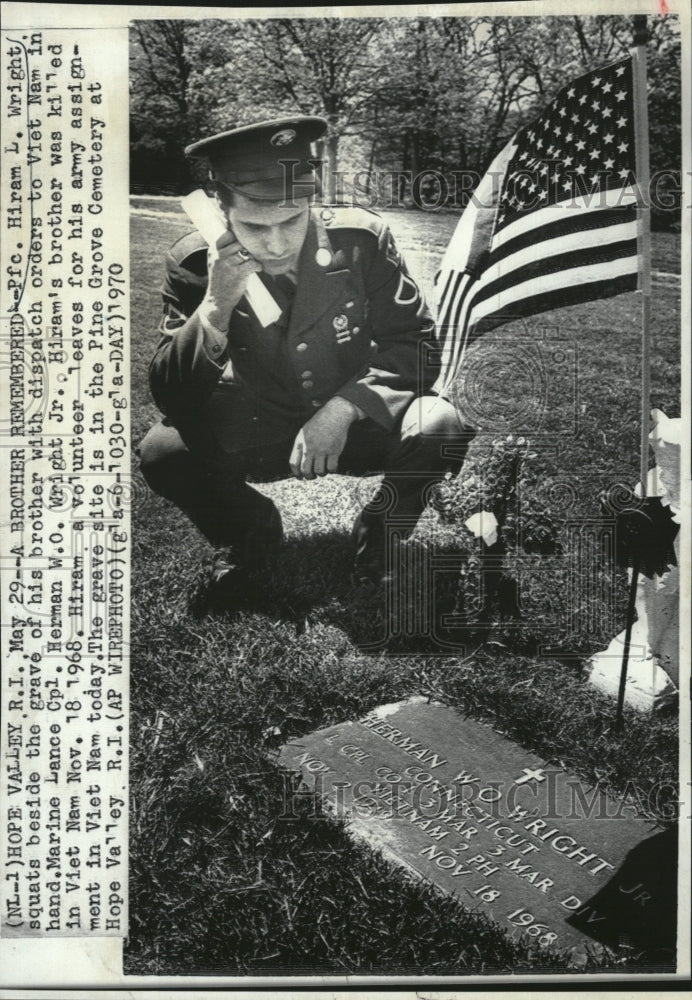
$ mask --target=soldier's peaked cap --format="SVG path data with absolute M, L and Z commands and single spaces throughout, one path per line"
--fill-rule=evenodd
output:
M 280 199 L 287 196 L 298 197 L 312 195 L 317 189 L 318 183 L 311 151 L 311 143 L 323 136 L 327 128 L 327 120 L 314 116 L 293 116 L 234 128 L 189 145 L 184 152 L 190 157 L 207 160 L 212 178 L 223 186 L 257 199 Z

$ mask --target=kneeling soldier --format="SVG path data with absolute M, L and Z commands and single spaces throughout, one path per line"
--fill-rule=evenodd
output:
M 281 518 L 273 502 L 245 482 L 297 476 L 310 479 L 330 473 L 384 472 L 384 480 L 374 499 L 360 512 L 353 530 L 355 579 L 379 580 L 385 575 L 386 521 L 396 526 L 398 538 L 410 534 L 426 504 L 431 485 L 460 468 L 472 432 L 462 427 L 452 403 L 428 393 L 436 374 L 424 365 L 424 342 L 431 342 L 435 330 L 429 311 L 382 218 L 358 207 L 317 208 L 312 203 L 318 184 L 309 144 L 324 135 L 326 121 L 313 117 L 296 117 L 238 128 L 194 144 L 185 152 L 207 160 L 219 205 L 229 229 L 210 247 L 196 231 L 177 241 L 167 257 L 160 342 L 150 368 L 150 389 L 165 418 L 150 430 L 140 447 L 143 473 L 151 488 L 181 508 L 217 550 L 210 597 L 230 598 L 250 573 L 259 571 L 282 540 Z M 247 282 L 256 273 L 282 309 L 277 321 L 264 328 L 248 303 Z

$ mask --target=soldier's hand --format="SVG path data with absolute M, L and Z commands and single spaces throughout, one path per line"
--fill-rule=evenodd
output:
M 359 409 L 347 400 L 337 396 L 328 401 L 300 430 L 295 440 L 290 458 L 290 467 L 294 476 L 310 479 L 337 471 L 339 458 L 345 446 L 350 426 L 363 415 Z
M 250 275 L 262 270 L 261 264 L 248 254 L 230 230 L 223 233 L 215 243 L 208 248 L 208 281 L 206 293 L 199 308 L 208 322 L 218 329 L 224 331 L 228 329 L 232 313 L 245 292 Z

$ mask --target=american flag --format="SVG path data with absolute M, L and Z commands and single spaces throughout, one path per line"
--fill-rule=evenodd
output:
M 493 162 L 468 203 L 445 254 L 436 280 L 438 333 L 442 346 L 442 366 L 434 388 L 443 395 L 454 381 L 469 343 L 482 333 L 512 319 L 571 304 L 607 297 L 637 288 L 639 268 L 637 237 L 637 195 L 635 187 L 634 107 L 632 61 L 628 58 L 581 76 L 565 86 L 537 120 L 519 130 Z

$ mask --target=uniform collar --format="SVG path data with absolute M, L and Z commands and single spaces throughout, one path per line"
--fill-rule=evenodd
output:
M 346 259 L 343 253 L 333 247 L 328 226 L 334 216 L 334 212 L 327 208 L 319 208 L 313 206 L 311 210 L 306 238 L 298 260 L 299 275 L 303 268 L 306 273 L 314 272 L 321 274 L 341 271 L 347 268 Z M 330 260 L 326 257 L 328 252 Z
M 292 308 L 289 329 L 293 334 L 312 325 L 344 294 L 345 280 L 349 273 L 344 253 L 332 245 L 328 228 L 322 216 L 325 211 L 312 207 L 306 237 L 298 261 L 296 296 Z

